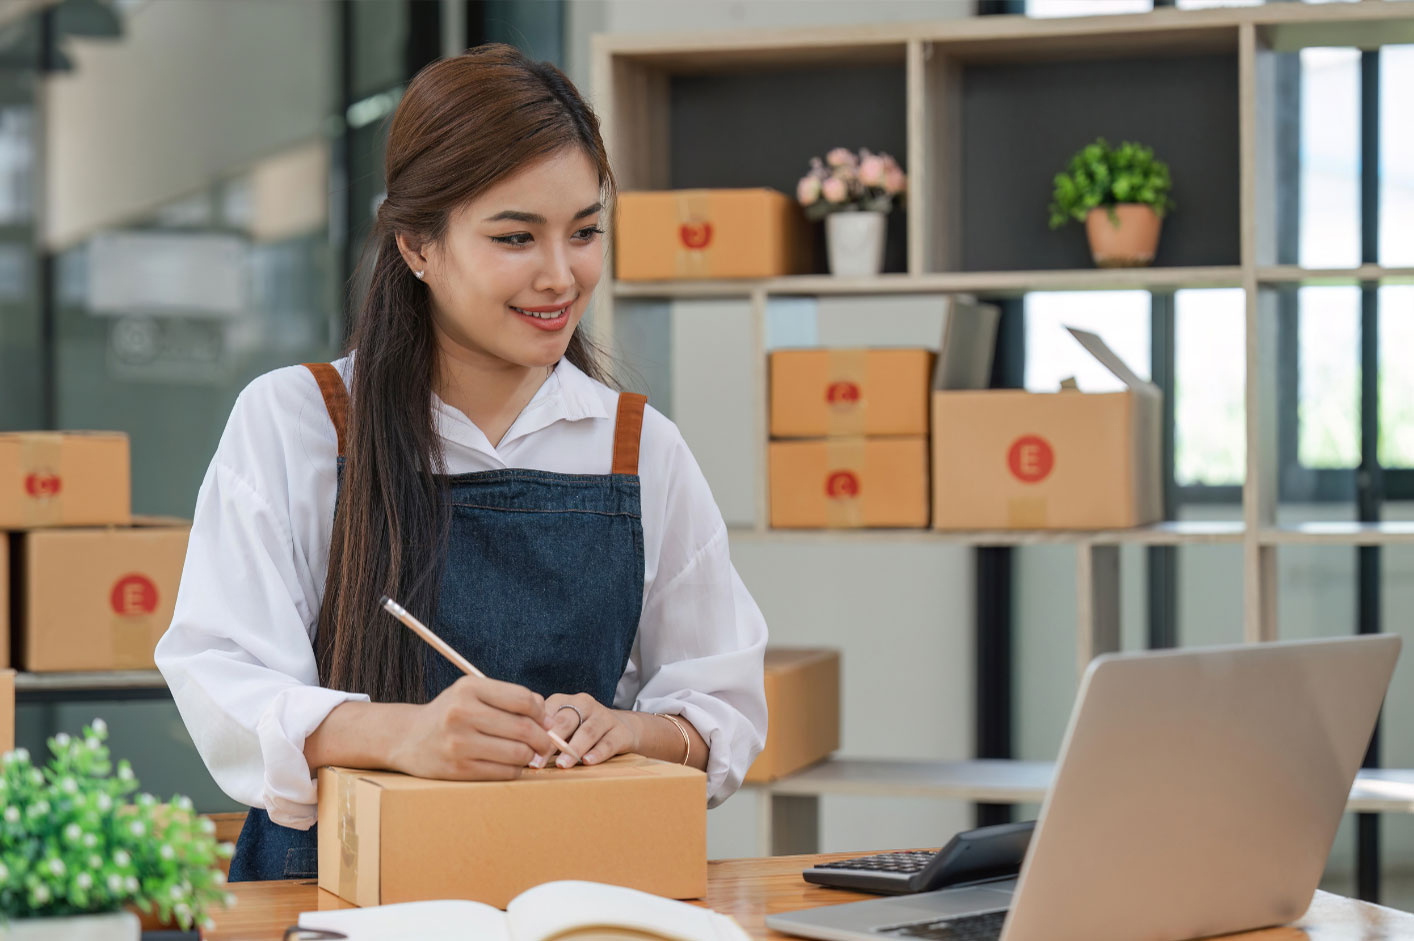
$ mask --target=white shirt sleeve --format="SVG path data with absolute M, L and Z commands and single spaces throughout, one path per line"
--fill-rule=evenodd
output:
M 708 807 L 715 807 L 734 793 L 764 745 L 767 727 L 763 672 L 767 630 L 764 618 L 730 562 L 727 529 L 701 470 L 674 425 L 652 409 L 645 413 L 644 436 L 668 437 L 666 459 L 644 465 L 641 475 L 664 473 L 662 482 L 644 480 L 644 500 L 661 500 L 662 525 L 659 551 L 645 595 L 637 639 L 616 699 L 640 711 L 680 715 L 691 722 L 709 746 L 707 773 Z
M 319 525 L 292 525 L 292 517 L 332 517 L 337 450 L 333 432 L 311 376 L 303 381 L 283 370 L 257 380 L 240 395 L 199 492 L 173 622 L 156 648 L 156 660 L 197 748 L 217 783 L 231 798 L 266 810 L 276 824 L 306 830 L 317 820 L 316 786 L 302 752 L 305 740 L 337 704 L 369 697 L 320 688 L 312 643 L 328 549 Z M 306 398 L 315 389 L 314 402 L 290 402 L 292 390 Z M 299 415 L 303 422 L 280 421 L 278 413 Z

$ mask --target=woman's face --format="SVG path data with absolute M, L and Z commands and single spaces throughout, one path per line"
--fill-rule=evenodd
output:
M 457 358 L 491 366 L 545 367 L 559 362 L 601 276 L 603 261 L 600 188 L 596 166 L 579 147 L 571 147 L 533 164 L 498 183 L 451 214 L 443 240 L 414 249 L 399 236 L 405 260 L 417 270 L 425 268 L 423 280 L 431 294 L 434 320 L 446 352 Z

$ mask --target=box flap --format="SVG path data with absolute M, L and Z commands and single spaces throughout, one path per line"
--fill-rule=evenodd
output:
M 952 297 L 944 321 L 943 333 L 933 375 L 933 389 L 940 391 L 986 389 L 990 383 L 1000 312 L 998 307 Z
M 1131 389 L 1138 391 L 1157 393 L 1159 389 L 1152 383 L 1142 379 L 1129 368 L 1097 334 L 1067 325 L 1066 330 L 1102 365 Z
M 780 647 L 767 647 L 764 658 L 764 668 L 769 671 L 790 669 L 841 656 L 838 648 Z
M 512 781 L 455 781 L 420 778 L 395 772 L 361 770 L 330 767 L 330 771 L 341 776 L 348 776 L 387 791 L 415 791 L 451 788 L 489 788 L 567 780 L 629 778 L 646 776 L 665 777 L 690 777 L 704 774 L 696 769 L 633 754 L 623 754 L 597 765 L 577 765 L 567 769 L 552 767 L 541 769 L 524 768 L 519 779 Z

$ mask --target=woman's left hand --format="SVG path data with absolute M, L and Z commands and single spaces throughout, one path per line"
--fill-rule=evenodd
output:
M 616 755 L 636 751 L 638 747 L 638 727 L 632 713 L 605 707 L 587 693 L 572 694 L 554 694 L 546 698 L 546 717 L 543 724 L 545 728 L 560 735 L 575 753 L 581 756 L 584 764 L 598 764 Z M 569 767 L 575 763 L 573 757 L 562 752 L 557 762 L 559 767 Z

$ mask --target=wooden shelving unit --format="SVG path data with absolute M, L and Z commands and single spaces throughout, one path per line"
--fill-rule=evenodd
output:
M 1277 638 L 1276 553 L 1288 545 L 1358 546 L 1414 543 L 1414 523 L 1277 525 L 1277 295 L 1312 284 L 1414 284 L 1414 269 L 1367 266 L 1346 270 L 1304 269 L 1276 255 L 1276 68 L 1281 59 L 1309 46 L 1377 46 L 1414 42 L 1414 3 L 1368 0 L 1354 4 L 1273 3 L 1260 6 L 1079 18 L 984 17 L 940 22 L 800 30 L 594 37 L 594 100 L 622 190 L 767 185 L 790 193 L 808 157 L 840 141 L 867 141 L 900 157 L 911 179 L 905 214 L 896 214 L 886 274 L 870 279 L 836 279 L 824 274 L 739 282 L 604 283 L 596 303 L 595 326 L 605 344 L 613 346 L 616 306 L 681 299 L 740 298 L 751 310 L 755 332 L 758 467 L 764 477 L 767 439 L 766 312 L 770 298 L 919 294 L 1009 297 L 1035 291 L 1239 289 L 1245 293 L 1246 469 L 1240 522 L 1174 522 L 1122 532 L 1080 533 L 783 532 L 767 530 L 766 487 L 758 486 L 757 527 L 732 532 L 732 539 L 809 544 L 887 541 L 985 546 L 1074 545 L 1079 599 L 1078 670 L 1097 654 L 1118 648 L 1119 547 L 1126 545 L 1233 544 L 1242 548 L 1244 639 L 1254 643 Z M 1202 180 L 1166 224 L 1156 268 L 1095 271 L 1078 235 L 1044 230 L 1051 175 L 1084 140 L 1072 139 L 1077 122 L 1087 127 L 1082 137 L 1140 138 L 1164 155 L 1178 179 Z M 1050 771 L 1030 762 L 921 763 L 834 761 L 757 790 L 767 814 L 762 851 L 812 850 L 820 794 L 910 792 L 982 801 L 1032 801 L 1042 793 Z M 1365 772 L 1352 795 L 1351 808 L 1414 813 L 1414 771 Z M 801 87 L 820 87 L 821 95 L 801 96 Z

